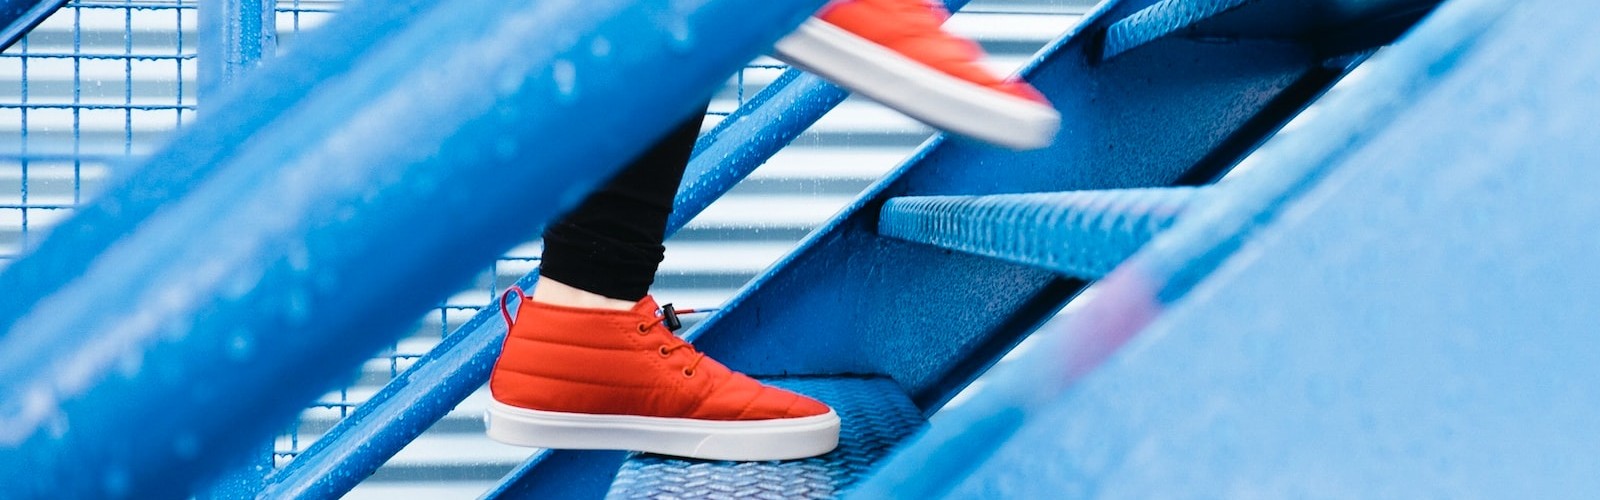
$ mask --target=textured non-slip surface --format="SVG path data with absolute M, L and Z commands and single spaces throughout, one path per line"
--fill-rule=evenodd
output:
M 608 496 L 615 499 L 721 499 L 744 498 L 775 499 L 804 498 L 811 499 L 834 498 L 858 481 L 899 442 L 916 430 L 925 420 L 895 382 L 885 378 L 842 378 L 802 378 L 765 380 L 771 384 L 812 396 L 832 406 L 843 420 L 839 448 L 823 456 L 802 460 L 750 462 L 700 461 L 653 455 L 635 455 L 626 462 L 618 473 Z
M 1334 54 L 1387 44 L 1437 4 L 1439 0 L 1164 0 L 1119 21 L 1108 28 L 1102 58 L 1110 59 L 1160 39 L 1172 36 L 1218 39 L 1245 38 L 1295 40 L 1320 47 Z
M 885 205 L 879 224 L 879 234 L 1050 269 L 1085 279 L 1099 279 L 1161 231 L 1172 224 L 1199 191 L 1195 188 L 1180 187 L 978 196 L 935 196 L 895 198 Z

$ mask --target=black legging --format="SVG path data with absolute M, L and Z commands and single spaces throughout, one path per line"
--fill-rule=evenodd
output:
M 679 186 L 705 114 L 703 108 L 683 122 L 562 219 L 546 228 L 543 238 L 544 246 L 540 274 L 544 276 L 585 291 L 616 299 L 637 301 L 647 294 L 663 256 L 666 225 Z

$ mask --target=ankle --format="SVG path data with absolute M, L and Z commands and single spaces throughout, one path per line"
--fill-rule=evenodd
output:
M 544 304 L 580 308 L 628 311 L 632 309 L 636 302 L 613 298 L 590 292 L 574 287 L 546 277 L 541 277 L 540 281 L 533 291 L 531 299 Z

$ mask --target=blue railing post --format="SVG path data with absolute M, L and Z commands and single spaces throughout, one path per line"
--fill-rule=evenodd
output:
M 200 99 L 196 101 L 202 111 L 209 108 L 207 97 L 221 92 L 231 84 L 240 80 L 273 55 L 276 48 L 275 0 L 201 0 L 197 10 L 198 24 L 197 73 Z M 243 466 L 232 468 L 210 487 L 206 497 L 218 499 L 253 498 L 262 490 L 267 476 L 274 468 L 274 445 L 270 438 L 253 450 Z
M 343 420 L 289 464 L 269 477 L 266 493 L 276 498 L 316 498 L 340 495 L 354 487 L 485 383 L 505 332 L 497 304 L 490 304 Z M 813 75 L 789 68 L 759 93 L 699 139 L 676 198 L 667 231 L 669 237 L 849 96 L 848 92 Z M 516 284 L 530 291 L 538 281 L 537 269 L 519 279 Z M 951 12 L 963 8 L 969 0 L 944 0 Z
M 50 239 L 0 273 L 0 439 L 0 490 L 21 497 L 174 497 L 186 495 L 266 438 L 363 359 L 398 337 L 414 319 L 490 261 L 581 198 L 704 101 L 727 76 L 801 22 L 822 0 L 776 2 L 626 0 L 445 0 L 406 17 L 341 15 L 338 30 L 369 33 L 378 40 L 352 50 L 335 34 L 309 38 L 302 50 L 219 95 L 222 102 L 81 212 L 55 229 Z M 364 11 L 389 12 L 384 2 L 364 2 Z
M 276 48 L 275 0 L 200 0 L 198 11 L 198 31 L 199 37 L 197 78 L 202 97 L 244 77 L 245 74 L 273 55 Z

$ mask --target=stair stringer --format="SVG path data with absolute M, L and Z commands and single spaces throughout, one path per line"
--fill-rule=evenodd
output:
M 1600 226 L 1600 203 L 1589 191 L 1599 183 L 1600 135 L 1588 124 L 1600 108 L 1592 93 L 1600 59 L 1588 22 L 1600 9 L 1550 0 L 1509 5 L 1487 0 L 1457 0 L 1445 4 L 1408 39 L 1375 58 L 1361 85 L 1283 143 L 1268 146 L 1289 174 L 1268 176 L 1239 201 L 1197 212 L 1132 261 L 1166 309 L 1091 375 L 1032 409 L 1019 428 L 952 496 L 1058 494 L 1125 498 L 1238 496 L 1371 498 L 1382 497 L 1590 498 L 1600 494 L 1593 457 L 1600 391 L 1593 297 L 1600 294 L 1600 269 L 1590 258 Z M 1077 338 L 1105 333 L 1075 320 L 1064 333 Z M 1111 306 L 1098 296 L 1085 314 Z
M 1254 145 L 1342 72 L 1324 69 L 1304 46 L 1272 41 L 1199 42 L 1172 38 L 1104 64 L 1095 64 L 1094 47 L 1109 22 L 1145 7 L 1147 2 L 1110 2 L 1045 51 L 1023 73 L 1063 111 L 1063 127 L 1052 148 L 1022 153 L 1000 150 L 962 139 L 938 137 L 864 194 L 690 335 L 701 349 L 737 369 L 759 375 L 872 373 L 894 377 L 924 411 L 932 411 L 1086 284 L 1035 268 L 878 237 L 876 233 L 879 207 L 889 198 L 922 195 L 966 195 L 1165 186 L 1192 178 L 1208 178 L 1237 159 L 1216 153 Z

